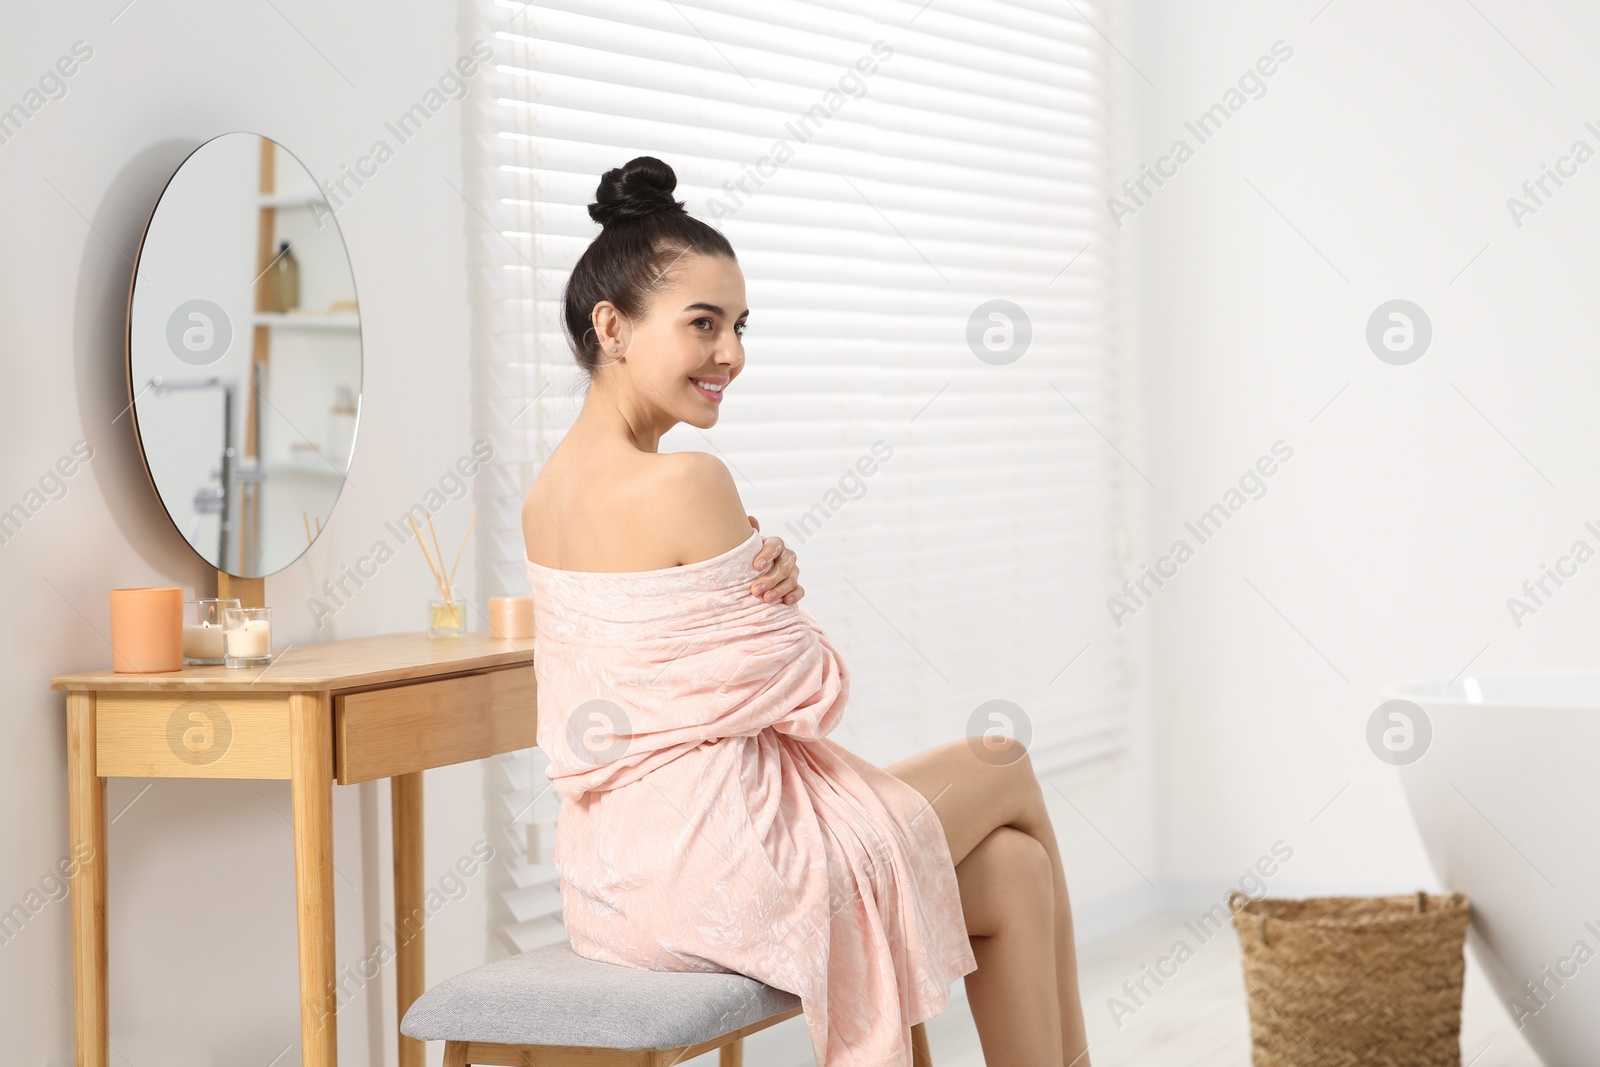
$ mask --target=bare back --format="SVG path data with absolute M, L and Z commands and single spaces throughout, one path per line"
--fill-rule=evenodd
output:
M 525 498 L 522 519 L 527 559 L 542 566 L 573 571 L 620 572 L 667 568 L 715 556 L 744 542 L 752 531 L 731 476 L 718 458 L 701 452 L 645 453 L 626 443 L 574 438 L 569 434 L 547 460 Z

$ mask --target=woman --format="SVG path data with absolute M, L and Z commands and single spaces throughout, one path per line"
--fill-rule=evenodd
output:
M 1015 743 L 979 755 L 964 738 L 879 769 L 826 738 L 846 706 L 849 673 L 815 619 L 801 606 L 793 552 L 753 529 L 725 465 L 706 452 L 658 453 L 659 438 L 678 422 L 709 429 L 744 366 L 745 286 L 733 251 L 720 233 L 684 212 L 670 166 L 646 155 L 605 173 L 588 214 L 603 227 L 571 273 L 564 299 L 565 328 L 590 384 L 581 412 L 528 492 L 522 520 L 535 607 L 540 741 L 563 804 L 554 849 L 568 934 L 578 954 L 628 966 L 740 972 L 801 997 L 818 1067 L 909 1064 L 909 1026 L 944 1010 L 950 980 L 963 975 L 987 1063 L 1009 1067 L 1088 1067 L 1067 888 L 1056 838 L 1026 752 Z

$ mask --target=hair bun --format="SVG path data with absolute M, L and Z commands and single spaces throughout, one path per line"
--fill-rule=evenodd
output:
M 596 202 L 587 206 L 590 217 L 604 227 L 664 210 L 683 211 L 683 203 L 672 196 L 677 179 L 671 167 L 660 159 L 650 156 L 638 156 L 623 166 L 605 172 L 596 191 Z

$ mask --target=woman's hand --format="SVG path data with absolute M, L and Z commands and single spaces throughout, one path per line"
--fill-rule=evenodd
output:
M 775 536 L 764 537 L 762 547 L 753 559 L 753 566 L 764 573 L 750 585 L 751 593 L 770 603 L 780 601 L 787 604 L 796 604 L 805 592 L 798 582 L 798 571 L 795 553 L 784 546 L 782 539 Z M 759 532 L 759 523 L 754 516 L 746 516 L 752 526 Z

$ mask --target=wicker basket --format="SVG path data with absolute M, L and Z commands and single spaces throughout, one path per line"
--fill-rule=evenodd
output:
M 1461 893 L 1445 896 L 1335 897 L 1294 900 L 1252 900 L 1235 891 L 1228 900 L 1240 943 L 1251 1025 L 1254 1067 L 1460 1067 L 1460 1019 L 1469 903 Z

